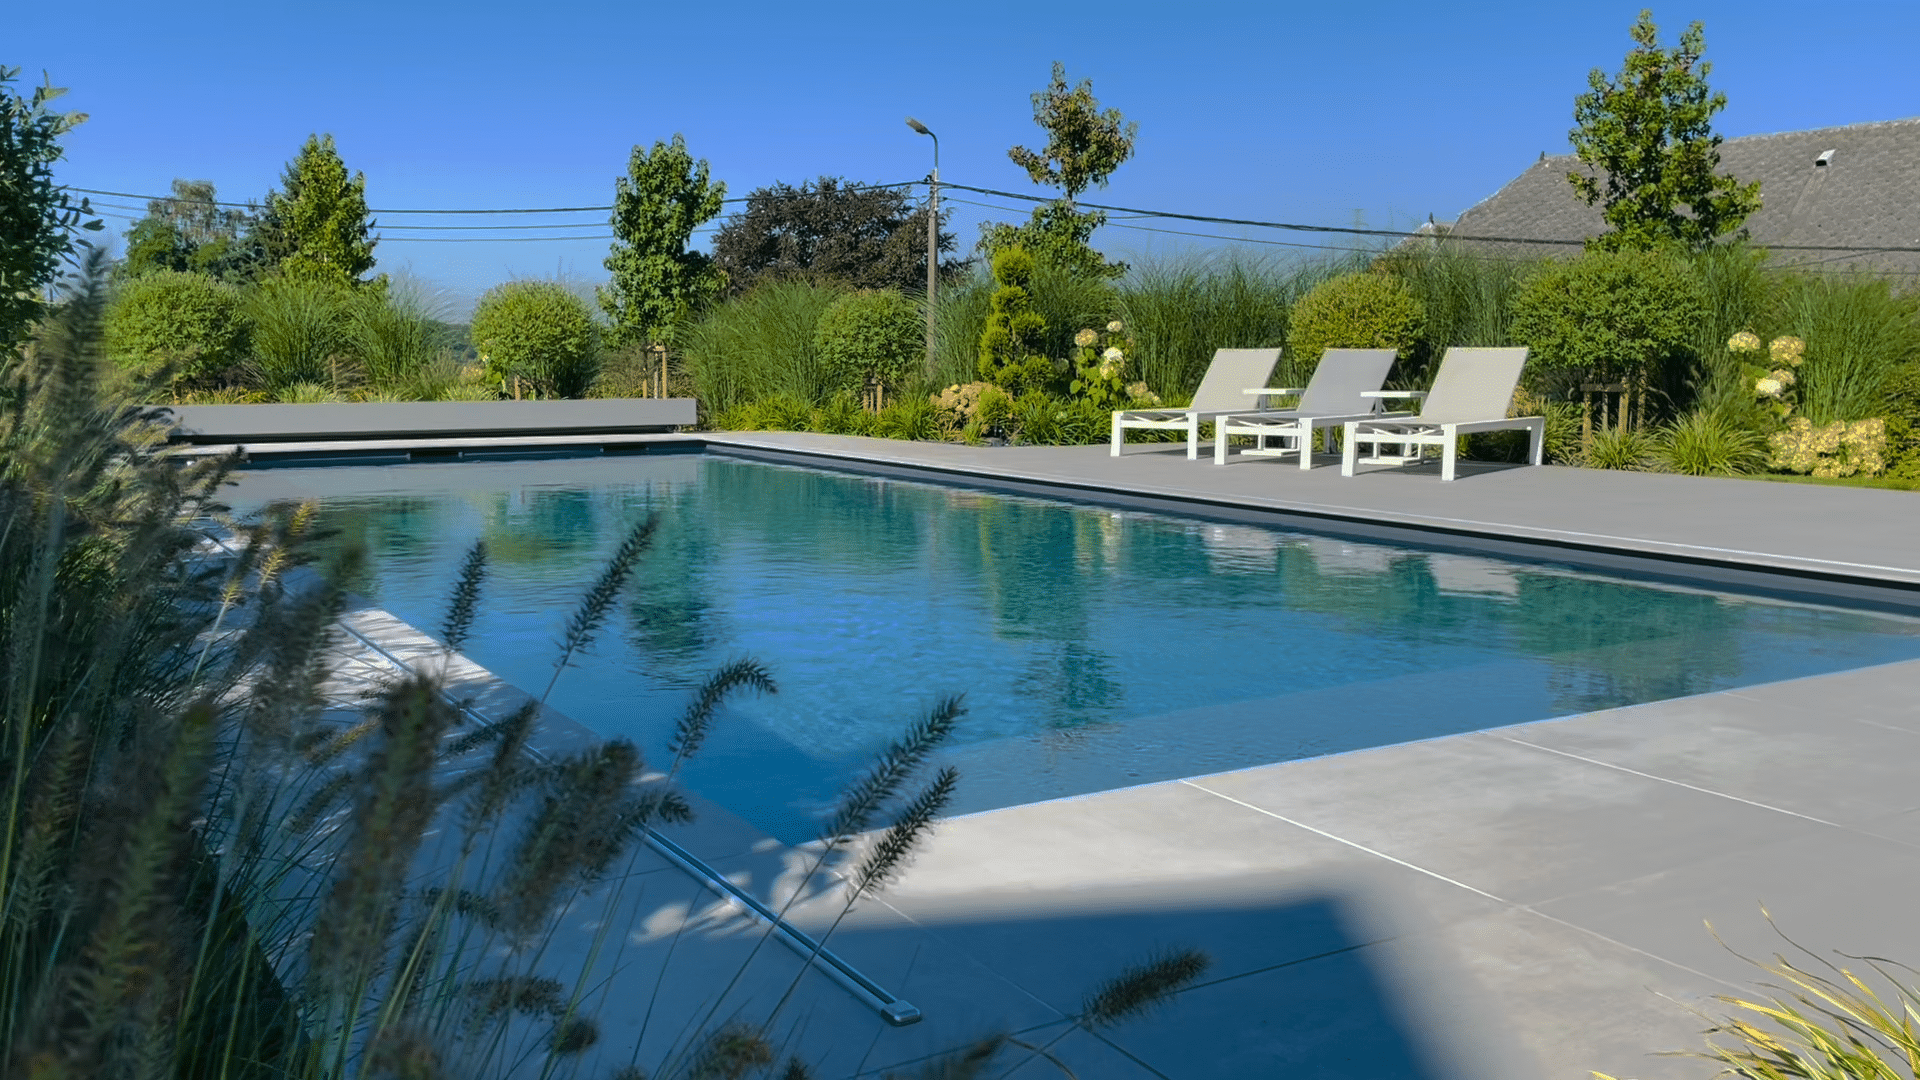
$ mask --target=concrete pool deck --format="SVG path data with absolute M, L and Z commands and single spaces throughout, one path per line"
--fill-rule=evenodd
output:
M 928 1012 L 922 1026 L 888 1032 L 843 1010 L 819 1021 L 876 1052 L 856 1056 L 870 1069 L 903 1062 L 1002 1022 L 1044 1043 L 1096 982 L 1156 949 L 1200 947 L 1215 967 L 1164 1010 L 1098 1034 L 1070 1030 L 1050 1049 L 1084 1078 L 1585 1078 L 1592 1069 L 1644 1080 L 1711 1076 L 1710 1064 L 1652 1053 L 1696 1048 L 1715 994 L 1747 992 L 1758 974 L 1714 941 L 1703 919 L 1748 956 L 1788 949 L 1761 918 L 1762 902 L 1785 932 L 1829 959 L 1835 949 L 1920 963 L 1920 926 L 1902 903 L 1920 882 L 1920 660 L 988 812 L 945 822 L 906 877 L 836 934 L 834 947 Z M 1920 583 L 1920 497 L 1911 493 L 1556 469 L 1487 469 L 1443 486 L 1434 475 L 1306 473 L 1275 459 L 1191 462 L 1174 446 L 1137 447 L 1115 460 L 1102 448 L 982 448 L 795 434 L 630 437 L 846 468 L 935 470 L 953 479 L 1063 490 L 1085 499 L 1188 503 L 1206 515 L 1277 514 L 1347 533 L 1374 523 L 1436 532 L 1446 546 L 1510 553 L 1513 544 L 1600 560 L 1610 551 L 1666 561 L 1680 571 L 1788 573 L 1810 590 L 1900 597 Z M 791 887 L 793 854 L 745 835 L 721 813 L 688 846 L 772 897 Z M 1017 1069 L 1018 1077 L 1060 1075 L 1042 1060 Z

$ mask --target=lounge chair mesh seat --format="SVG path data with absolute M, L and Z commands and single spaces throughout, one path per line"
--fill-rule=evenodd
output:
M 1198 458 L 1199 429 L 1203 423 L 1223 414 L 1248 411 L 1246 388 L 1264 386 L 1279 360 L 1280 348 L 1217 350 L 1190 404 L 1179 408 L 1115 411 L 1112 416 L 1111 456 L 1121 456 L 1127 429 L 1185 430 L 1187 437 L 1187 458 Z
M 1246 412 L 1220 417 L 1215 421 L 1215 464 L 1226 464 L 1230 436 L 1256 436 L 1256 446 L 1240 453 L 1258 455 L 1297 454 L 1300 469 L 1312 466 L 1312 442 L 1315 429 L 1339 430 L 1350 421 L 1387 416 L 1403 416 L 1411 413 L 1382 413 L 1379 398 L 1367 396 L 1383 386 L 1397 354 L 1394 349 L 1329 349 L 1323 354 L 1305 388 L 1272 388 L 1272 395 L 1300 395 L 1298 403 L 1289 409 Z M 1279 448 L 1267 448 L 1269 438 L 1280 439 Z
M 1451 348 L 1445 353 L 1431 389 L 1425 394 L 1417 415 L 1405 418 L 1357 420 L 1346 423 L 1341 474 L 1352 477 L 1361 460 L 1357 454 L 1362 444 L 1372 445 L 1373 454 L 1369 461 L 1394 464 L 1417 462 L 1426 446 L 1438 446 L 1442 453 L 1442 481 L 1455 480 L 1458 437 L 1475 432 L 1521 428 L 1530 432 L 1530 464 L 1539 465 L 1543 462 L 1545 417 L 1507 417 L 1527 356 L 1527 348 Z M 1399 457 L 1381 457 L 1381 445 L 1399 445 L 1405 449 Z

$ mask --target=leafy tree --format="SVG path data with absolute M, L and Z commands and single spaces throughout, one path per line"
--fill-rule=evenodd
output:
M 53 112 L 47 105 L 66 91 L 44 83 L 24 98 L 7 87 L 19 74 L 19 68 L 0 67 L 0 351 L 17 343 L 43 308 L 42 291 L 54 278 L 62 259 L 73 250 L 72 229 L 99 230 L 99 220 L 81 220 L 92 211 L 85 199 L 76 202 L 53 181 L 52 166 L 64 156 L 59 138 L 86 119 L 86 114 Z
M 599 372 L 599 329 L 588 304 L 557 282 L 524 280 L 505 283 L 485 293 L 476 307 L 470 333 L 491 378 L 508 381 L 518 377 L 545 397 L 579 397 L 586 392 Z
M 1132 155 L 1138 123 L 1126 121 L 1118 109 L 1100 110 L 1089 79 L 1069 89 L 1063 64 L 1055 61 L 1049 86 L 1032 97 L 1035 122 L 1049 134 L 1047 143 L 1039 152 L 1019 145 L 1009 149 L 1009 156 L 1036 183 L 1061 189 L 1065 197 L 1037 208 L 1026 225 L 991 224 L 984 230 L 980 246 L 990 254 L 1017 243 L 1036 258 L 1098 276 L 1116 277 L 1126 273 L 1125 263 L 1109 263 L 1088 245 L 1091 233 L 1107 220 L 1103 212 L 1078 213 L 1073 203 L 1088 186 L 1105 186 L 1108 177 Z
M 834 391 L 859 394 L 871 380 L 887 387 L 899 388 L 921 356 L 924 326 L 921 310 L 897 291 L 882 289 L 853 292 L 839 299 L 823 313 L 814 335 L 815 351 L 831 376 Z
M 750 192 L 745 209 L 726 219 L 714 240 L 713 260 L 727 275 L 729 293 L 741 294 L 763 277 L 800 277 L 841 282 L 858 289 L 896 288 L 909 291 L 925 283 L 926 208 L 916 207 L 903 189 L 849 185 L 838 177 L 824 176 L 795 188 L 781 182 Z M 944 277 L 958 276 L 968 264 L 962 260 L 948 260 L 940 267 Z M 942 230 L 938 239 L 939 251 L 950 252 L 956 247 L 953 235 Z
M 1571 260 L 1548 262 L 1523 285 L 1513 304 L 1512 337 L 1530 347 L 1529 368 L 1536 382 L 1569 384 L 1589 379 L 1622 380 L 1634 385 L 1652 376 L 1667 384 L 1679 381 L 1671 365 L 1688 354 L 1697 324 L 1707 316 L 1702 287 L 1680 259 L 1662 251 L 1595 251 Z
M 239 289 L 204 274 L 163 268 L 139 276 L 120 288 L 107 312 L 104 330 L 108 353 L 116 362 L 148 374 L 166 370 L 177 384 L 220 383 L 247 355 L 249 327 Z
M 1589 246 L 1601 250 L 1645 249 L 1672 241 L 1699 250 L 1729 232 L 1744 238 L 1743 221 L 1760 206 L 1760 183 L 1743 184 L 1730 175 L 1716 175 L 1722 138 L 1711 130 L 1711 118 L 1726 106 L 1726 95 L 1710 91 L 1706 81 L 1712 65 L 1702 60 L 1705 46 L 1702 23 L 1692 22 L 1675 49 L 1661 49 L 1650 9 L 1642 11 L 1631 32 L 1634 43 L 1619 74 L 1610 79 L 1597 68 L 1589 73 L 1589 91 L 1575 99 L 1576 127 L 1569 135 L 1578 159 L 1598 175 L 1575 172 L 1567 176 L 1577 194 L 1590 205 L 1600 202 L 1610 231 L 1589 240 Z
M 252 235 L 253 217 L 248 212 L 220 205 L 213 182 L 174 179 L 171 196 L 149 201 L 147 215 L 125 232 L 126 252 L 119 272 L 131 278 L 161 270 L 203 273 L 224 281 L 247 281 L 257 273 L 265 257 L 258 235 Z
M 614 343 L 628 345 L 667 340 L 693 314 L 723 290 L 726 277 L 704 253 L 687 250 L 693 231 L 719 214 L 726 192 L 725 182 L 711 182 L 708 161 L 691 159 L 682 135 L 676 133 L 670 143 L 656 141 L 650 152 L 636 145 L 631 152 L 627 176 L 617 178 L 612 221 L 615 238 L 605 264 L 613 280 L 597 292 L 600 306 L 613 322 Z
M 373 227 L 365 197 L 364 173 L 349 174 L 331 135 L 310 137 L 282 175 L 283 189 L 268 192 L 259 230 L 267 263 L 288 278 L 353 285 L 377 284 L 361 277 L 375 266 Z
M 1047 331 L 1046 319 L 1034 310 L 1032 287 L 1036 266 L 1033 256 L 1018 246 L 1005 247 L 993 257 L 992 270 L 997 287 L 991 298 L 991 311 L 980 339 L 978 366 L 980 378 L 1017 394 L 1026 390 L 1042 390 L 1057 379 L 1058 374 L 1052 361 L 1038 351 Z

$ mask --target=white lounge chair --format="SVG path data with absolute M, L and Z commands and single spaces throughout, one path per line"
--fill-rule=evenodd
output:
M 1312 444 L 1315 429 L 1337 430 L 1350 421 L 1387 416 L 1405 416 L 1411 413 L 1382 413 L 1380 400 L 1365 395 L 1382 388 L 1397 354 L 1394 349 L 1330 349 L 1325 352 L 1305 388 L 1273 388 L 1266 391 L 1270 396 L 1300 395 L 1298 403 L 1291 408 L 1228 415 L 1215 419 L 1215 464 L 1227 463 L 1229 436 L 1256 436 L 1256 445 L 1241 454 L 1274 456 L 1298 453 L 1300 469 L 1312 467 Z M 1268 448 L 1268 438 L 1279 438 L 1279 446 Z
M 1200 425 L 1222 414 L 1246 411 L 1249 407 L 1245 393 L 1268 394 L 1266 390 L 1247 391 L 1243 388 L 1265 385 L 1279 359 L 1280 349 L 1223 349 L 1217 350 L 1190 404 L 1179 408 L 1115 411 L 1112 419 L 1111 456 L 1121 456 L 1127 429 L 1185 430 L 1187 434 L 1187 458 L 1197 460 Z M 1261 399 L 1256 398 L 1254 407 L 1258 409 Z
M 1417 415 L 1402 419 L 1366 419 L 1346 423 L 1341 475 L 1354 476 L 1361 443 L 1373 446 L 1372 463 L 1401 464 L 1419 461 L 1426 446 L 1441 447 L 1443 481 L 1455 480 L 1458 436 L 1476 432 L 1521 428 L 1530 432 L 1531 464 L 1540 465 L 1543 461 L 1545 417 L 1507 417 L 1528 353 L 1526 348 L 1450 348 L 1443 358 L 1430 390 L 1422 394 L 1381 391 L 1367 396 L 1423 398 Z M 1382 457 L 1381 445 L 1399 445 L 1404 449 L 1399 457 Z

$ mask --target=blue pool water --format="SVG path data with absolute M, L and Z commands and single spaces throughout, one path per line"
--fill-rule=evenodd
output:
M 696 455 L 517 463 L 276 470 L 243 478 L 236 509 L 295 492 L 318 498 L 343 539 L 366 544 L 365 593 L 423 630 L 439 626 L 460 556 L 477 537 L 489 541 L 494 567 L 468 653 L 504 678 L 535 691 L 547 684 L 564 620 L 626 528 L 650 511 L 662 517 L 656 541 L 591 654 L 561 676 L 552 703 L 604 735 L 626 735 L 659 756 L 691 690 L 721 661 L 748 654 L 771 668 L 780 693 L 732 703 L 685 782 L 785 841 L 810 838 L 819 813 L 873 752 L 942 693 L 965 692 L 969 711 L 949 759 L 961 769 L 960 812 L 1516 723 L 1920 656 L 1920 623 L 1910 619 L 1628 580 L 1583 571 Z

